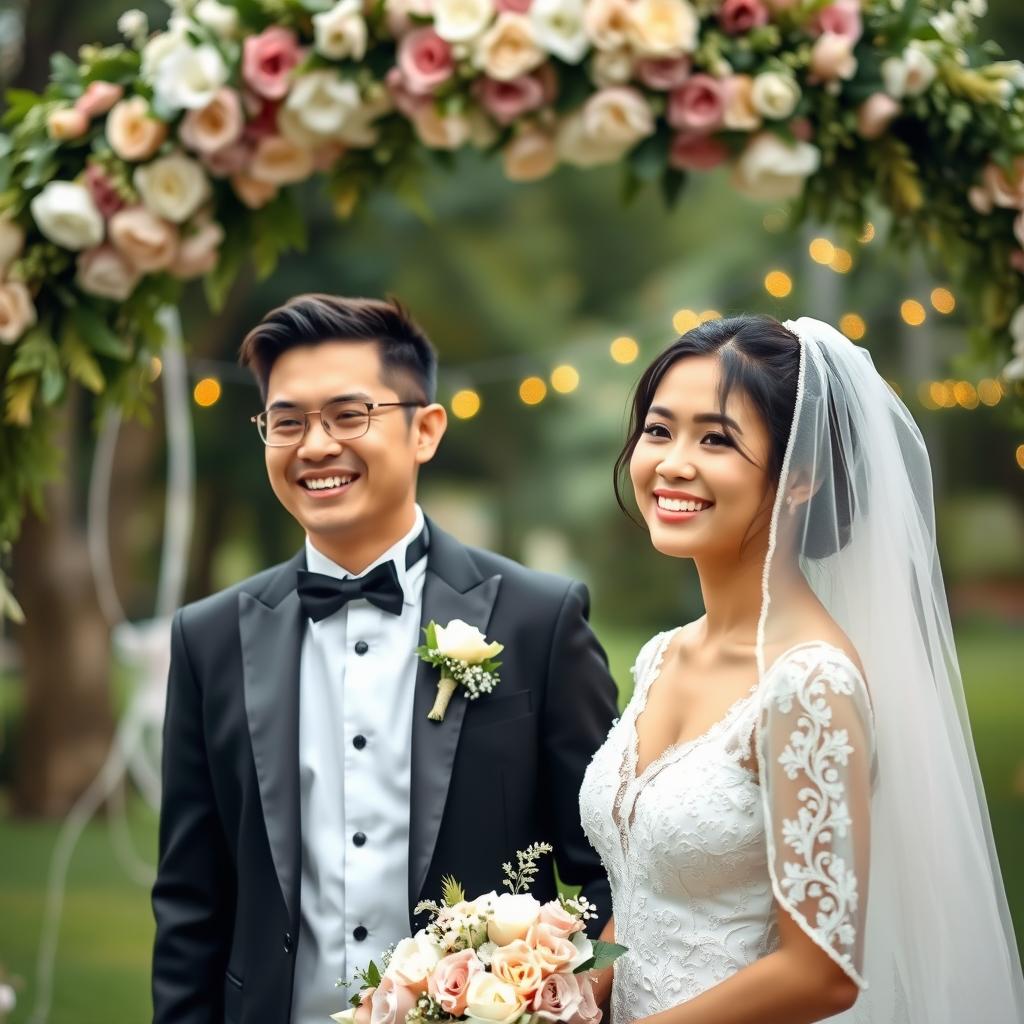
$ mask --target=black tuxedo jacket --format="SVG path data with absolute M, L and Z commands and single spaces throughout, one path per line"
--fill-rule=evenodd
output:
M 174 620 L 165 724 L 159 868 L 152 899 L 157 924 L 153 966 L 154 1021 L 158 1024 L 289 1024 L 299 914 L 301 860 L 298 755 L 299 662 L 305 624 L 296 590 L 296 573 L 306 565 L 303 551 L 293 559 L 179 611 Z M 410 808 L 410 849 L 407 894 L 410 911 L 421 898 L 440 899 L 441 875 L 453 874 L 471 896 L 502 887 L 501 865 L 534 841 L 552 842 L 560 877 L 578 886 L 600 909 L 599 929 L 610 912 L 607 878 L 581 830 L 578 797 L 583 773 L 616 714 L 616 693 L 603 652 L 587 624 L 588 596 L 584 585 L 527 569 L 492 553 L 466 547 L 432 523 L 423 598 L 422 623 L 464 619 L 504 645 L 500 686 L 472 703 L 456 694 L 442 724 L 426 719 L 436 693 L 437 670 L 421 662 L 415 682 Z M 547 859 L 532 890 L 541 901 L 555 896 L 554 869 Z M 367 948 L 367 961 L 381 952 Z

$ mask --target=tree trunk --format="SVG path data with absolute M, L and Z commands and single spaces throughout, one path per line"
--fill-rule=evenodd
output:
M 68 402 L 57 428 L 57 442 L 66 454 L 65 474 L 46 489 L 45 515 L 28 515 L 13 553 L 14 587 L 27 619 L 16 633 L 21 651 L 25 704 L 18 734 L 13 809 L 22 815 L 55 816 L 65 813 L 98 772 L 105 759 L 114 730 L 111 707 L 109 630 L 98 606 L 84 532 L 76 514 L 72 479 L 75 465 L 75 401 Z

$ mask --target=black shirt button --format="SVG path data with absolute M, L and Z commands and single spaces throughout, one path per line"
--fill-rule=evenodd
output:
M 353 936 L 356 941 L 362 942 L 368 937 L 368 931 L 364 926 L 360 925 L 355 928 L 353 932 Z
M 367 743 L 366 737 L 360 734 L 355 736 L 353 739 L 353 746 L 358 750 L 364 749 Z
M 369 646 L 367 642 L 363 640 L 359 640 L 354 646 L 355 653 L 360 656 L 365 654 L 369 650 Z
M 353 843 L 358 847 L 362 847 L 366 842 L 367 838 L 365 834 L 361 832 L 357 832 L 353 837 Z
M 285 954 L 291 954 L 293 947 L 293 941 L 291 933 L 285 932 L 283 939 L 283 943 Z

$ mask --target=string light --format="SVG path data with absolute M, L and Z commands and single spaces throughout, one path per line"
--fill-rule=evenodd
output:
M 566 364 L 556 367 L 552 372 L 550 377 L 551 385 L 555 391 L 564 394 L 572 393 L 578 387 L 580 380 L 580 375 L 574 367 Z
M 1017 447 L 1015 454 L 1016 461 L 1019 467 L 1024 471 L 1024 444 L 1022 444 Z
M 916 300 L 912 299 L 908 299 L 903 301 L 900 308 L 900 313 L 903 320 L 910 326 L 919 326 L 924 323 L 926 316 L 926 312 L 924 306 Z
M 858 242 L 863 245 L 869 244 L 874 238 L 876 233 L 874 225 L 870 222 L 867 222 L 861 234 L 858 238 Z
M 991 378 L 987 378 L 980 381 L 977 387 L 979 401 L 986 406 L 993 407 L 999 403 L 1003 396 L 1003 389 L 999 381 Z
M 835 248 L 833 257 L 829 264 L 830 267 L 834 272 L 842 274 L 848 273 L 853 268 L 853 260 L 852 256 L 848 250 L 839 247 Z
M 835 246 L 829 240 L 820 237 L 814 239 L 809 245 L 809 254 L 812 260 L 823 265 L 827 265 L 831 264 L 835 256 Z
M 853 341 L 858 341 L 862 339 L 866 333 L 866 324 L 862 317 L 855 313 L 847 313 L 840 319 L 839 324 L 841 332 L 848 338 Z
M 674 314 L 672 322 L 674 330 L 681 335 L 686 333 L 695 327 L 700 323 L 700 319 L 697 313 L 690 309 L 680 309 Z
M 953 396 L 957 404 L 964 409 L 976 409 L 979 403 L 978 393 L 974 385 L 967 380 L 957 381 L 953 388 Z
M 150 363 L 149 380 L 151 383 L 156 381 L 160 376 L 162 372 L 162 360 L 157 356 L 152 356 Z
M 639 346 L 634 338 L 627 336 L 623 336 L 615 339 L 611 344 L 610 349 L 611 358 L 616 362 L 623 365 L 632 363 L 636 360 L 639 354 Z
M 779 270 L 775 270 L 768 273 L 765 277 L 764 282 L 764 286 L 767 292 L 774 298 L 783 298 L 787 296 L 791 293 L 793 285 L 791 277 L 783 271 Z
M 919 385 L 918 393 L 918 397 L 921 404 L 925 409 L 933 411 L 940 408 L 933 395 L 933 383 L 926 381 Z
M 524 404 L 531 405 L 536 405 L 543 401 L 547 393 L 547 386 L 541 378 L 535 376 L 524 379 L 519 386 L 519 397 Z
M 948 315 L 952 313 L 956 307 L 956 301 L 954 296 L 951 291 L 943 287 L 937 287 L 931 291 L 930 297 L 931 303 L 934 309 L 941 314 Z
M 206 377 L 197 382 L 194 388 L 193 395 L 195 403 L 201 407 L 210 407 L 217 403 L 221 396 L 222 390 L 220 382 L 216 378 Z
M 472 419 L 479 411 L 482 404 L 480 395 L 476 391 L 469 389 L 464 389 L 457 392 L 451 399 L 451 408 L 454 415 L 460 419 Z
M 699 323 L 703 324 L 703 323 L 719 319 L 723 316 L 721 313 L 714 309 L 710 309 L 702 312 L 699 317 Z

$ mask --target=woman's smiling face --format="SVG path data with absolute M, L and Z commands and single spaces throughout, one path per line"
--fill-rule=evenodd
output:
M 656 549 L 673 557 L 739 558 L 745 546 L 769 526 L 774 487 L 764 467 L 768 464 L 770 439 L 765 425 L 743 393 L 733 388 L 723 411 L 720 400 L 720 360 L 715 354 L 680 357 L 665 373 L 655 391 L 629 464 L 635 497 Z

